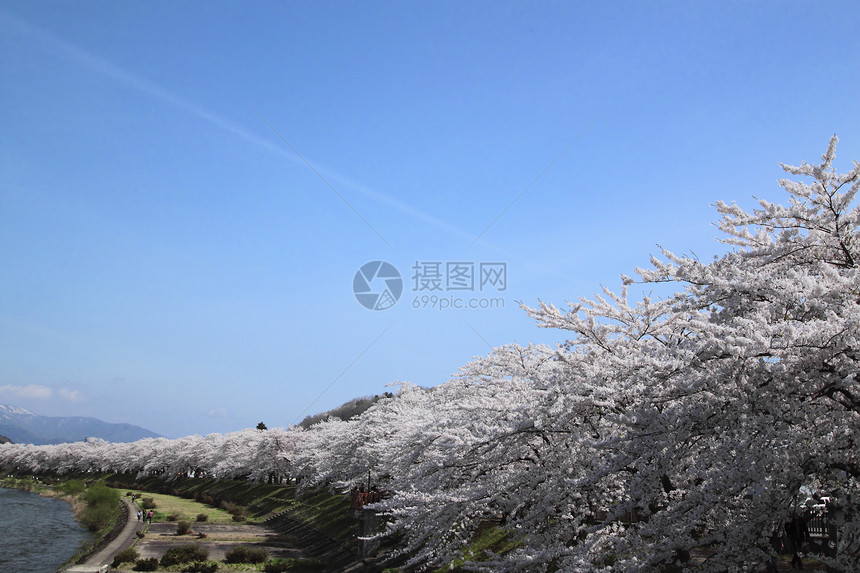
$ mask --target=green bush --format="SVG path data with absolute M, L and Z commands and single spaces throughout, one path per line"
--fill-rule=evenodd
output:
M 182 570 L 183 573 L 215 573 L 218 568 L 218 562 L 194 562 L 189 565 L 184 566 Z
M 246 520 L 246 516 L 241 514 L 233 514 L 232 519 L 235 522 L 242 522 Z
M 83 493 L 82 497 L 86 504 L 81 515 L 81 522 L 85 525 L 92 531 L 96 531 L 112 524 L 117 514 L 117 507 L 120 501 L 120 495 L 118 491 L 107 487 L 101 484 L 95 484 Z
M 178 513 L 174 512 L 169 515 L 164 519 L 169 522 L 175 522 L 179 520 L 180 516 Z
M 208 521 L 208 514 L 204 513 L 201 513 L 196 516 L 196 521 L 199 522 L 204 522 Z
M 156 509 L 156 503 L 152 497 L 143 497 L 141 500 L 141 507 L 144 509 Z
M 289 571 L 292 567 L 291 562 L 287 561 L 279 561 L 271 561 L 265 564 L 264 569 L 264 573 L 284 573 Z
M 133 571 L 157 571 L 159 564 L 159 560 L 156 558 L 149 558 L 145 559 L 138 559 L 133 567 Z
M 117 491 L 101 484 L 95 484 L 86 491 L 83 495 L 85 502 L 90 506 L 102 504 L 109 505 L 113 507 L 119 504 L 120 496 Z
M 111 567 L 115 568 L 119 567 L 122 563 L 132 563 L 139 559 L 139 554 L 137 550 L 133 548 L 128 548 L 121 551 L 115 556 Z
M 191 522 L 183 520 L 178 522 L 177 527 L 176 535 L 184 535 L 188 534 L 191 530 Z
M 109 526 L 112 522 L 116 514 L 115 507 L 99 504 L 101 505 L 89 506 L 85 507 L 81 514 L 80 520 L 86 527 L 92 531 L 97 531 L 102 528 Z
M 287 560 L 273 560 L 266 563 L 263 569 L 264 573 L 280 573 L 296 571 L 321 571 L 325 569 L 325 563 L 316 559 L 289 559 Z
M 238 546 L 226 552 L 224 561 L 227 563 L 264 563 L 268 558 L 268 553 L 262 548 Z
M 208 558 L 208 550 L 196 544 L 188 544 L 177 547 L 174 547 L 167 550 L 162 557 L 160 563 L 162 567 L 168 567 L 172 565 L 186 563 L 196 561 L 206 561 Z
M 70 495 L 76 495 L 84 491 L 86 488 L 85 484 L 79 480 L 74 479 L 63 482 L 57 485 L 56 488 L 63 493 Z

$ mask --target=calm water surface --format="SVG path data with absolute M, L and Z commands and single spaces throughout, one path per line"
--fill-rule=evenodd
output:
M 76 552 L 80 545 L 91 538 L 91 533 L 75 521 L 71 506 L 66 502 L 19 490 L 0 488 L 0 573 L 55 573 L 59 567 Z

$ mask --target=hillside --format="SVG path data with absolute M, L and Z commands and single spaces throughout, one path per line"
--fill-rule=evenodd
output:
M 111 442 L 129 442 L 148 437 L 161 437 L 157 434 L 144 428 L 124 423 L 110 423 L 91 417 L 52 417 L 39 415 L 24 409 L 0 404 L 0 436 L 5 436 L 9 440 L 17 443 L 48 444 L 64 443 L 81 441 L 89 437 L 99 438 Z
M 360 415 L 376 402 L 384 398 L 389 398 L 394 397 L 392 393 L 387 392 L 381 395 L 367 396 L 353 399 L 333 409 L 306 417 L 300 422 L 299 426 L 306 429 L 317 423 L 321 422 L 330 418 L 336 418 L 345 421 L 349 420 Z

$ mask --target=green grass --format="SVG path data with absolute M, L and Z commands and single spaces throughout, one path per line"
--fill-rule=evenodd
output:
M 219 561 L 208 560 L 204 563 L 218 563 L 217 573 L 240 573 L 263 572 L 266 564 L 227 564 L 223 560 Z M 283 561 L 288 563 L 292 566 L 289 570 L 297 573 L 308 572 L 318 572 L 324 570 L 324 563 L 311 559 L 285 559 L 277 561 Z M 182 571 L 185 565 L 172 565 L 168 567 L 159 567 L 158 571 L 163 572 L 172 572 L 177 573 Z M 133 563 L 124 563 L 117 571 L 132 571 Z
M 232 515 L 226 511 L 192 500 L 165 494 L 145 492 L 141 490 L 128 489 L 124 492 L 130 491 L 135 494 L 135 503 L 139 507 L 143 497 L 153 498 L 156 507 L 153 511 L 153 521 L 167 521 L 167 515 L 178 514 L 180 520 L 187 520 L 195 524 L 197 515 L 202 513 L 208 516 L 206 523 L 218 524 L 233 523 Z
M 462 568 L 465 561 L 482 561 L 489 558 L 488 551 L 498 554 L 504 554 L 516 548 L 517 543 L 510 538 L 510 533 L 502 527 L 490 522 L 484 522 L 478 528 L 470 543 L 464 549 L 463 554 L 466 559 L 458 559 L 435 570 L 434 573 L 462 572 L 467 570 Z
M 244 507 L 248 519 L 245 523 L 259 523 L 271 515 L 283 513 L 290 518 L 303 523 L 340 542 L 347 547 L 354 545 L 357 523 L 350 508 L 348 496 L 337 494 L 321 489 L 297 494 L 295 486 L 291 484 L 251 484 L 242 480 L 223 480 L 188 478 L 166 480 L 156 476 L 144 478 L 124 474 L 101 476 L 82 474 L 64 476 L 63 481 L 78 480 L 91 484 L 99 480 L 119 491 L 122 497 L 128 492 L 137 493 L 135 501 L 139 505 L 142 497 L 152 497 L 156 504 L 152 521 L 165 522 L 170 514 L 178 514 L 178 519 L 190 521 L 193 530 L 196 523 L 196 515 L 203 513 L 208 516 L 206 523 L 218 524 L 235 523 L 231 514 L 219 507 L 223 501 Z M 19 485 L 33 490 L 44 488 L 31 480 L 17 480 Z
M 316 490 L 312 492 L 307 492 L 300 496 L 298 502 L 287 509 L 286 515 L 293 519 L 307 524 L 330 537 L 338 539 L 351 539 L 355 534 L 357 525 L 351 515 L 351 511 L 348 496 L 333 494 L 325 490 Z
M 184 509 L 158 502 L 158 495 L 191 503 L 194 498 L 213 502 L 218 506 L 223 500 L 246 508 L 249 523 L 258 522 L 273 514 L 285 512 L 288 517 L 304 523 L 330 537 L 341 540 L 347 544 L 353 544 L 357 526 L 351 512 L 348 497 L 321 489 L 297 494 L 295 486 L 291 484 L 252 484 L 239 480 L 223 480 L 184 478 L 168 481 L 155 477 L 136 479 L 132 476 L 117 475 L 106 479 L 109 484 L 124 491 L 142 492 L 142 496 L 155 498 L 157 508 L 153 518 L 161 520 L 174 511 L 185 515 L 192 522 L 198 513 L 212 511 L 212 506 L 201 504 L 192 507 L 207 507 L 206 511 Z M 210 516 L 208 523 L 220 523 Z M 227 514 L 227 522 L 232 523 L 232 517 Z

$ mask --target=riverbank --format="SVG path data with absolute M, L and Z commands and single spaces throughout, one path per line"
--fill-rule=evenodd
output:
M 111 564 L 114 557 L 124 549 L 137 554 L 134 560 L 115 564 L 113 569 L 130 571 L 138 559 L 160 560 L 168 550 L 191 544 L 200 545 L 208 551 L 209 566 L 217 564 L 219 571 L 263 571 L 266 564 L 230 564 L 225 562 L 228 553 L 240 546 L 253 547 L 265 551 L 272 566 L 282 564 L 293 570 L 340 572 L 345 571 L 380 571 L 357 556 L 358 521 L 346 497 L 323 490 L 308 492 L 298 495 L 294 484 L 252 484 L 239 480 L 177 479 L 168 481 L 157 477 L 139 478 L 129 475 L 100 475 L 85 474 L 58 479 L 51 476 L 28 477 L 6 483 L 46 496 L 59 496 L 71 484 L 108 486 L 119 493 L 129 512 L 116 522 L 113 531 L 86 545 L 64 567 L 80 564 L 89 567 Z M 137 511 L 143 505 L 153 507 L 153 524 L 138 522 Z M 66 495 L 66 501 L 78 507 L 78 515 L 82 514 L 80 497 Z M 182 534 L 177 530 L 182 521 L 190 523 L 190 532 Z M 132 527 L 121 534 L 123 524 Z
M 20 477 L 8 476 L 0 479 L 0 486 L 32 493 L 45 497 L 58 499 L 67 502 L 71 507 L 76 521 L 91 531 L 92 538 L 80 546 L 75 552 L 60 568 L 61 571 L 70 566 L 83 563 L 110 544 L 121 532 L 129 517 L 129 511 L 125 504 L 117 504 L 95 519 L 87 515 L 88 505 L 83 497 L 87 484 L 79 480 L 46 478 L 30 476 Z M 89 486 L 100 484 L 100 480 L 91 480 Z
M 93 534 L 76 519 L 69 501 L 57 495 L 40 495 L 36 492 L 22 488 L 1 487 L 0 493 L 0 573 L 16 573 L 27 571 L 33 573 L 54 573 L 91 540 Z

